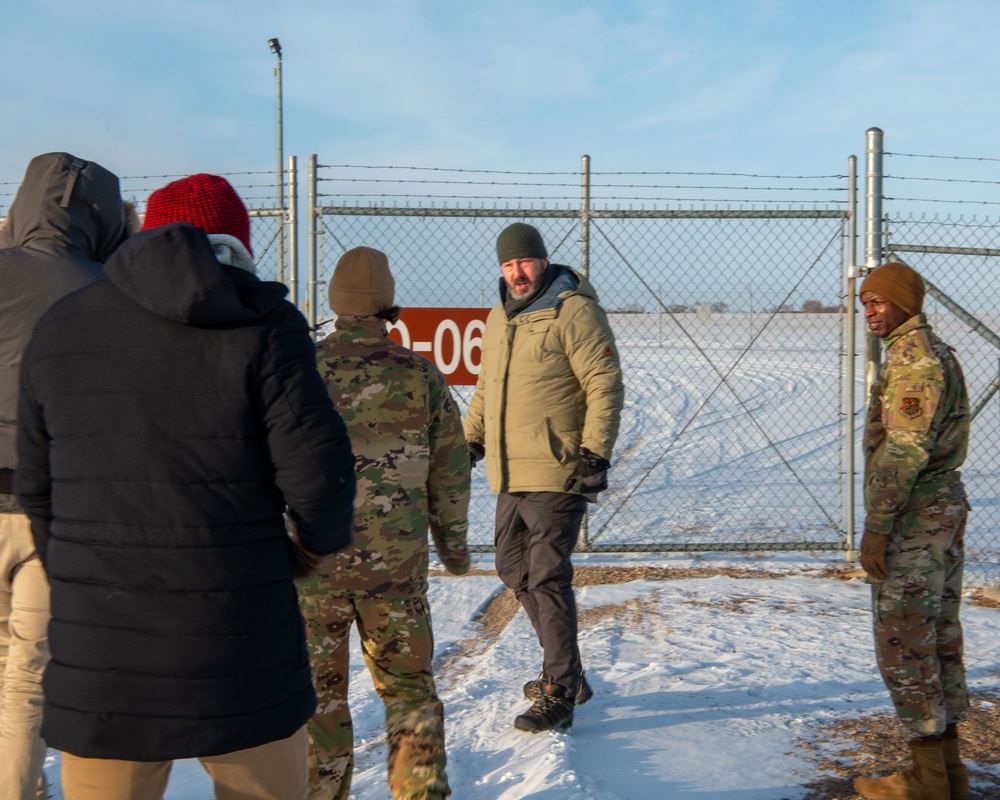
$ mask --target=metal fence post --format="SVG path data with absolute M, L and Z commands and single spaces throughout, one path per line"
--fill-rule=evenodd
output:
M 295 306 L 299 308 L 298 289 L 298 221 L 297 208 L 298 202 L 297 159 L 293 154 L 288 160 L 288 200 L 287 219 L 289 232 L 288 241 L 288 278 L 291 301 Z
M 583 275 L 589 278 L 590 256 L 590 220 L 589 216 L 590 206 L 590 155 L 582 155 L 581 207 L 580 217 L 581 227 L 581 253 L 580 268 Z
M 287 278 L 285 215 L 286 211 L 285 202 L 285 185 L 283 149 L 283 109 L 282 86 L 282 56 L 280 44 L 276 38 L 268 41 L 277 58 L 275 70 L 277 112 L 276 116 L 277 124 L 277 170 L 276 179 L 277 201 L 281 223 L 278 230 L 278 281 L 285 283 Z
M 846 318 L 847 336 L 845 396 L 845 472 L 844 480 L 846 549 L 845 557 L 848 562 L 856 562 L 859 556 L 855 544 L 855 478 L 856 474 L 855 459 L 855 381 L 856 359 L 856 280 L 858 276 L 857 255 L 857 157 L 852 155 L 849 159 L 849 179 L 848 194 L 849 198 L 848 235 Z
M 317 202 L 317 158 L 315 154 L 310 154 L 308 164 L 308 264 L 308 286 L 306 302 L 307 306 L 307 318 L 311 327 L 316 328 L 318 318 L 316 304 L 316 291 L 318 259 Z
M 880 265 L 883 256 L 884 238 L 882 212 L 883 188 L 883 130 L 873 126 L 866 133 L 866 221 L 865 270 L 866 274 Z M 866 329 L 865 339 L 866 347 L 866 403 L 881 360 L 881 342 Z
M 585 154 L 582 158 L 581 193 L 581 208 L 580 213 L 581 235 L 580 271 L 586 278 L 589 274 L 590 242 L 590 221 L 589 217 L 590 203 L 590 156 Z M 581 522 L 580 533 L 580 540 L 585 550 L 589 545 L 589 509 L 585 508 L 585 512 Z

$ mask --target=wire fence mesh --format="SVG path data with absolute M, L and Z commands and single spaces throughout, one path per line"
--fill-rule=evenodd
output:
M 264 279 L 290 282 L 290 266 L 287 253 L 283 254 L 282 242 L 283 232 L 282 222 L 288 218 L 288 203 L 284 209 L 277 199 L 277 189 L 274 171 L 220 173 L 231 183 L 246 205 L 252 219 L 251 232 L 253 249 L 259 275 Z M 123 198 L 134 203 L 138 213 L 142 216 L 149 194 L 175 180 L 186 177 L 182 174 L 167 175 L 121 176 L 120 183 Z M 0 220 L 4 219 L 20 184 L 16 182 L 0 182 Z
M 973 416 L 968 457 L 962 471 L 971 506 L 966 555 L 972 571 L 1000 581 L 1000 498 L 997 491 L 1000 474 L 1000 366 L 1000 250 L 995 248 L 1000 222 L 912 216 L 886 219 L 887 252 L 911 265 L 928 280 L 930 287 L 924 307 L 937 334 L 955 349 L 966 377 Z
M 490 307 L 497 299 L 499 272 L 493 250 L 497 234 L 512 221 L 526 221 L 540 228 L 553 261 L 587 269 L 613 324 L 625 368 L 627 400 L 609 491 L 591 508 L 582 546 L 593 550 L 815 550 L 843 548 L 845 541 L 845 488 L 858 477 L 844 458 L 847 429 L 860 441 L 865 394 L 858 390 L 854 409 L 845 407 L 845 359 L 850 343 L 864 337 L 860 317 L 852 337 L 845 329 L 844 267 L 851 258 L 847 227 L 852 208 L 846 175 L 777 175 L 701 172 L 590 172 L 586 156 L 581 171 L 530 172 L 313 164 L 309 212 L 316 223 L 315 242 L 304 239 L 298 250 L 316 252 L 311 276 L 321 328 L 331 321 L 324 295 L 333 267 L 343 251 L 363 243 L 386 251 L 397 280 L 397 302 L 406 307 Z M 980 162 L 967 177 L 948 177 L 954 160 L 889 153 L 908 166 L 915 159 L 937 159 L 925 173 L 892 175 L 900 197 L 886 196 L 885 251 L 915 266 L 949 302 L 929 294 L 926 310 L 939 334 L 956 348 L 965 370 L 975 411 L 969 458 L 964 471 L 972 506 L 966 549 L 975 582 L 1000 583 L 1000 499 L 996 491 L 1000 439 L 1000 299 L 999 250 L 992 248 L 1000 222 L 965 216 L 927 217 L 909 210 L 930 202 L 969 204 L 962 187 L 982 183 Z M 292 219 L 297 197 L 290 187 L 288 203 L 278 203 L 273 171 L 225 174 L 251 210 L 254 252 L 261 278 L 288 282 L 294 293 L 300 278 Z M 493 501 L 482 474 L 474 477 L 471 536 L 476 549 L 491 549 Z M 181 175 L 123 177 L 122 194 L 142 211 L 149 193 Z M 0 182 L 0 220 L 16 194 L 17 182 Z M 459 385 L 454 392 L 464 409 L 473 389 Z M 914 186 L 930 187 L 924 200 L 903 195 Z M 854 513 L 864 514 L 860 491 L 856 492 Z M 864 385 L 863 365 L 858 364 L 855 385 Z
M 494 188 L 493 207 L 483 206 L 482 184 L 463 173 L 459 182 L 436 176 L 434 195 L 392 197 L 395 175 L 382 166 L 378 183 L 357 168 L 329 167 L 318 171 L 315 209 L 322 238 L 317 282 L 325 286 L 341 253 L 365 244 L 386 251 L 396 279 L 398 304 L 412 307 L 491 306 L 498 300 L 499 270 L 493 246 L 500 231 L 514 220 L 527 221 L 540 229 L 553 262 L 577 267 L 584 261 L 614 328 L 625 374 L 627 400 L 609 489 L 590 511 L 582 550 L 818 550 L 843 548 L 843 276 L 846 205 L 842 175 L 826 189 L 827 202 L 807 208 L 758 196 L 777 180 L 776 176 L 741 177 L 757 189 L 734 185 L 731 175 L 691 175 L 689 184 L 663 185 L 660 172 L 622 184 L 618 174 L 598 176 L 596 192 L 585 176 L 544 173 L 532 187 L 528 175 Z M 475 475 L 470 540 L 480 549 L 492 546 L 492 500 L 482 475 Z M 731 197 L 725 208 L 707 208 L 705 194 L 755 191 L 757 198 Z M 573 186 L 589 195 L 584 211 L 569 206 Z M 684 209 L 663 195 L 668 189 L 673 197 L 701 197 Z M 472 387 L 455 387 L 463 408 L 471 397 Z

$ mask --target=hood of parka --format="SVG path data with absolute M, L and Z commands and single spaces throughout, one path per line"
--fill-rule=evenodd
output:
M 283 284 L 261 280 L 245 270 L 220 264 L 205 231 L 185 223 L 174 223 L 133 234 L 119 247 L 105 265 L 105 276 L 116 289 L 148 312 L 172 322 L 199 327 L 205 327 L 248 322 L 265 316 L 282 302 L 288 290 Z
M 28 165 L 23 181 L 8 211 L 6 223 L 0 233 L 0 248 L 26 247 L 44 250 L 48 246 L 64 249 L 69 243 L 82 251 L 90 261 L 104 262 L 125 236 L 125 214 L 117 176 L 98 164 L 80 159 L 66 153 L 48 153 L 34 158 Z

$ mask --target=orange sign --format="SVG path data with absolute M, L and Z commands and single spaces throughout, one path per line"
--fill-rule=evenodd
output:
M 473 308 L 404 308 L 398 321 L 388 326 L 390 337 L 404 346 L 430 359 L 440 369 L 450 385 L 475 385 L 480 369 L 482 350 L 482 335 L 489 309 Z

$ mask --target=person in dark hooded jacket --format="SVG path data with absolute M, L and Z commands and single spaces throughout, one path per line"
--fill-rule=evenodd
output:
M 306 723 L 315 710 L 315 696 L 293 577 L 292 545 L 284 518 L 305 550 L 327 555 L 349 545 L 354 493 L 354 459 L 344 425 L 324 389 L 306 319 L 287 300 L 284 285 L 259 280 L 252 272 L 248 211 L 226 180 L 218 176 L 195 175 L 170 184 L 149 197 L 143 231 L 130 237 L 108 261 L 104 278 L 57 303 L 38 323 L 23 362 L 17 488 L 52 587 L 51 661 L 45 675 L 44 738 L 63 753 L 63 788 L 69 797 L 108 800 L 162 796 L 173 759 L 198 757 L 215 782 L 217 795 L 229 798 L 304 798 L 307 772 Z
M 45 796 L 44 782 L 39 789 L 46 746 L 39 734 L 42 718 L 42 675 L 48 656 L 49 587 L 30 534 L 29 520 L 17 502 L 13 486 L 18 463 L 15 445 L 20 362 L 35 323 L 57 299 L 101 277 L 103 263 L 125 235 L 125 219 L 118 178 L 100 165 L 65 153 L 48 153 L 32 158 L 0 233 L 0 509 L 0 799 L 17 800 Z

